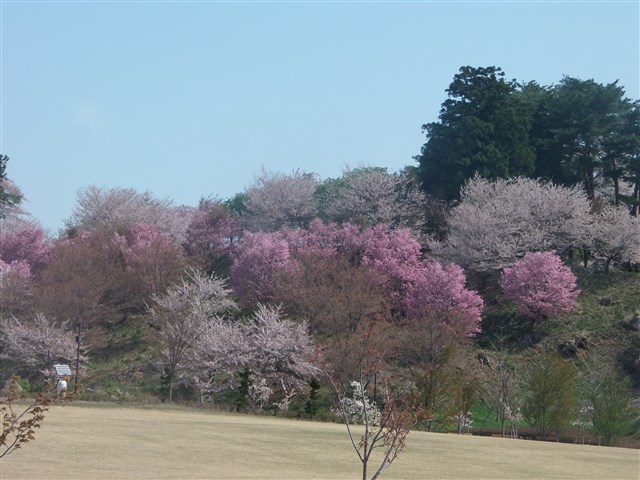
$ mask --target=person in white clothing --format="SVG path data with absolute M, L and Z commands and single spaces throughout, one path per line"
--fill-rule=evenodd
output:
M 56 386 L 56 389 L 58 396 L 63 397 L 66 395 L 66 391 L 68 386 L 67 381 L 68 377 L 67 376 L 63 376 L 58 382 Z

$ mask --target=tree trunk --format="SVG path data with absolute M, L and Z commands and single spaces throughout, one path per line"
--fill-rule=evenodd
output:
M 582 258 L 583 266 L 586 269 L 588 266 L 589 253 L 588 249 L 583 247 L 580 252 L 581 258 Z

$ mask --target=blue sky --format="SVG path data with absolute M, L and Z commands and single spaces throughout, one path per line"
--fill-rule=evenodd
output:
M 54 234 L 71 213 L 77 191 L 90 184 L 107 187 L 130 187 L 173 199 L 177 204 L 196 205 L 201 196 L 216 195 L 225 199 L 245 189 L 261 169 L 284 172 L 300 169 L 326 178 L 339 176 L 346 166 L 375 165 L 395 171 L 411 164 L 425 140 L 420 125 L 435 120 L 446 89 L 461 65 L 501 66 L 507 77 L 550 85 L 567 75 L 606 83 L 619 79 L 630 98 L 639 99 L 640 15 L 639 2 L 481 2 L 139 2 L 1 1 L 1 152 L 10 156 L 7 173 L 27 197 L 26 209 Z

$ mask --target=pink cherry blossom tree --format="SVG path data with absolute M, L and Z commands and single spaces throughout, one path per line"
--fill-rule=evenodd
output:
M 186 255 L 193 264 L 211 274 L 228 268 L 229 257 L 235 245 L 241 237 L 241 229 L 239 223 L 222 203 L 214 200 L 203 199 L 194 213 L 186 232 L 186 240 L 183 246 L 185 250 Z
M 465 317 L 468 321 L 462 329 L 469 335 L 477 330 L 483 303 L 478 294 L 465 288 L 466 279 L 461 268 L 454 265 L 444 267 L 422 257 L 420 245 L 408 229 L 388 230 L 382 225 L 363 229 L 348 223 L 339 226 L 314 220 L 306 230 L 284 230 L 269 234 L 262 233 L 246 235 L 238 251 L 231 271 L 232 284 L 237 293 L 248 302 L 263 301 L 280 302 L 288 300 L 291 287 L 285 287 L 284 277 L 296 278 L 304 272 L 304 260 L 312 258 L 341 258 L 355 266 L 362 266 L 376 272 L 375 279 L 391 304 L 398 311 L 415 315 L 421 309 L 438 307 L 440 311 L 457 309 L 456 318 Z M 292 283 L 304 284 L 306 280 L 302 278 Z M 308 291 L 305 296 L 308 302 Z
M 149 224 L 135 224 L 125 236 L 126 241 L 122 244 L 120 238 L 114 237 L 114 242 L 121 243 L 128 274 L 133 278 L 144 298 L 148 298 L 149 295 L 161 293 L 171 281 L 177 280 L 185 266 L 181 248 L 171 240 L 168 233 L 159 231 L 155 225 Z
M 381 224 L 372 228 L 366 229 L 359 232 L 359 242 L 361 246 L 362 260 L 363 264 L 374 266 L 385 273 L 390 277 L 396 277 L 404 281 L 409 279 L 412 270 L 421 267 L 421 246 L 415 237 L 407 229 L 389 230 L 385 229 Z
M 408 230 L 402 229 L 390 231 L 378 226 L 360 231 L 351 242 L 352 248 L 360 253 L 362 264 L 375 269 L 384 279 L 383 285 L 391 302 L 408 316 L 414 318 L 422 317 L 426 309 L 437 311 L 441 318 L 447 318 L 445 314 L 455 312 L 449 319 L 455 318 L 458 323 L 455 328 L 463 337 L 479 331 L 480 316 L 483 308 L 483 301 L 476 291 L 466 289 L 466 278 L 461 267 L 453 264 L 444 267 L 439 263 L 422 257 L 420 245 L 415 238 Z
M 466 278 L 461 267 L 454 264 L 443 266 L 436 262 L 424 261 L 421 269 L 417 271 L 414 280 L 408 283 L 406 296 L 404 301 L 407 314 L 410 318 L 430 323 L 437 319 L 436 325 L 431 326 L 453 339 L 460 341 L 480 331 L 481 314 L 484 306 L 484 302 L 478 293 L 465 287 Z
M 7 263 L 0 259 L 0 315 L 19 315 L 23 313 L 28 309 L 33 295 L 31 270 L 28 264 L 24 261 L 15 261 Z
M 505 268 L 502 273 L 501 282 L 505 298 L 515 302 L 519 313 L 530 318 L 532 327 L 537 320 L 561 313 L 571 311 L 575 306 L 579 291 L 576 287 L 576 278 L 569 267 L 565 266 L 557 255 L 551 252 L 528 253 L 511 268 Z
M 16 261 L 22 261 L 27 263 L 33 272 L 40 272 L 45 266 L 49 259 L 49 245 L 44 232 L 35 222 L 18 220 L 5 220 L 0 227 L 0 259 L 8 263 Z
M 230 273 L 231 284 L 239 298 L 248 303 L 279 301 L 279 286 L 277 280 L 279 275 L 283 275 L 294 268 L 288 242 L 280 232 L 270 233 L 258 232 L 254 233 L 246 232 L 242 240 L 239 249 L 234 255 L 234 261 Z

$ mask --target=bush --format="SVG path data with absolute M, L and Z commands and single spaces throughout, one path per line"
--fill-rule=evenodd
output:
M 577 408 L 577 391 L 573 366 L 554 355 L 548 354 L 543 357 L 530 373 L 527 386 L 528 394 L 524 401 L 522 411 L 524 419 L 543 438 L 550 432 L 557 433 L 574 419 Z
M 634 408 L 631 399 L 631 391 L 629 379 L 623 378 L 618 378 L 612 374 L 603 378 L 601 383 L 591 392 L 590 399 L 593 408 L 592 419 L 592 432 L 601 439 L 603 445 L 612 445 L 616 438 L 632 433 L 637 413 Z

